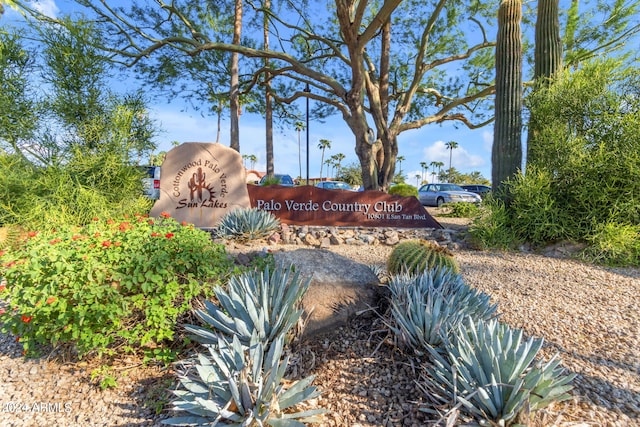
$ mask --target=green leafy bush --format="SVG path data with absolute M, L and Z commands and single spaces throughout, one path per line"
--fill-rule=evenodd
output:
M 523 241 L 518 237 L 512 227 L 512 221 L 510 213 L 504 202 L 498 199 L 494 199 L 484 204 L 480 209 L 480 214 L 473 221 L 469 228 L 469 232 L 471 236 L 472 242 L 475 246 L 481 249 L 495 248 L 502 249 L 514 249 Z
M 0 153 L 0 225 L 18 224 L 30 228 L 39 230 L 71 224 L 88 224 L 93 217 L 112 218 L 148 211 L 152 202 L 142 196 L 141 174 L 132 166 L 125 164 L 121 156 L 111 152 L 91 153 L 76 151 L 64 165 L 55 165 L 36 167 L 18 156 Z
M 390 304 L 392 317 L 391 328 L 398 337 L 414 349 L 418 354 L 424 354 L 427 347 L 439 347 L 452 331 L 469 316 L 475 319 L 488 319 L 494 316 L 497 309 L 496 304 L 491 304 L 489 296 L 467 285 L 463 280 L 461 275 L 453 273 L 450 269 L 426 270 L 417 276 L 400 275 L 392 277 L 388 286 L 391 292 Z
M 239 208 L 229 212 L 222 217 L 216 228 L 216 232 L 217 236 L 242 242 L 268 237 L 272 233 L 279 228 L 280 222 L 271 212 L 253 208 L 245 209 Z
M 445 217 L 464 218 L 469 218 L 478 216 L 480 212 L 479 208 L 476 204 L 468 202 L 459 202 L 455 203 L 449 203 L 442 206 L 446 207 L 448 212 L 440 215 Z
M 395 246 L 389 256 L 387 263 L 387 269 L 390 275 L 408 274 L 413 275 L 418 275 L 427 270 L 444 267 L 449 269 L 456 273 L 459 271 L 459 267 L 453 256 L 453 253 L 447 248 L 425 240 L 417 239 L 402 242 Z
M 564 375 L 557 355 L 545 363 L 534 360 L 544 341 L 531 338 L 523 342 L 522 330 L 512 329 L 494 319 L 487 321 L 469 319 L 468 323 L 460 324 L 450 340 L 445 340 L 445 355 L 427 347 L 433 362 L 425 366 L 425 375 L 420 383 L 429 399 L 438 407 L 447 406 L 451 407 L 460 406 L 462 413 L 483 425 L 528 425 L 530 413 L 545 407 L 553 401 L 567 400 L 570 396 L 566 393 L 573 387 L 569 384 L 576 375 Z M 432 412 L 431 407 L 426 407 L 425 412 Z M 464 425 L 471 420 L 465 418 Z
M 526 242 L 541 246 L 563 240 L 582 242 L 592 245 L 586 252 L 587 258 L 603 264 L 639 265 L 638 256 L 624 256 L 625 251 L 634 251 L 631 237 L 634 228 L 640 225 L 640 99 L 640 81 L 634 69 L 623 69 L 613 60 L 584 63 L 579 70 L 562 72 L 552 84 L 542 86 L 527 98 L 526 103 L 531 110 L 536 132 L 529 142 L 525 174 L 505 183 L 506 190 L 502 195 L 506 203 L 488 203 L 486 208 L 493 211 L 470 230 L 481 246 L 493 247 L 497 244 L 503 246 L 509 238 L 514 242 Z M 610 227 L 603 228 L 602 224 L 618 224 L 622 229 L 615 238 Z
M 417 188 L 409 184 L 404 183 L 400 183 L 390 187 L 387 194 L 393 195 L 397 195 L 407 197 L 413 196 L 417 198 L 418 196 L 418 192 Z
M 640 225 L 632 225 L 610 222 L 596 227 L 595 234 L 591 237 L 589 247 L 584 251 L 582 255 L 585 259 L 596 262 L 616 266 L 640 265 Z
M 27 352 L 33 350 L 35 344 L 72 344 L 81 356 L 91 351 L 108 352 L 118 343 L 126 351 L 150 348 L 174 337 L 176 318 L 190 309 L 190 302 L 195 297 L 212 294 L 214 286 L 229 272 L 230 264 L 222 245 L 213 245 L 207 233 L 187 224 L 179 224 L 166 213 L 159 220 L 140 216 L 115 220 L 95 220 L 83 227 L 61 226 L 55 230 L 26 233 L 24 242 L 15 248 L 2 251 L 0 259 L 0 275 L 4 281 L 0 297 L 7 305 L 0 315 L 4 330 L 17 335 Z M 155 348 L 155 354 L 161 356 L 165 353 Z

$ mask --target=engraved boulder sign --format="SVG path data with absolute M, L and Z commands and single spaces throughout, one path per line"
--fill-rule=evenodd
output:
M 218 143 L 206 143 L 190 142 L 181 144 L 168 152 L 161 167 L 160 197 L 153 206 L 150 215 L 156 217 L 164 211 L 180 222 L 185 221 L 201 228 L 213 228 L 226 213 L 238 208 L 251 208 L 246 182 L 246 178 L 241 156 L 237 151 Z

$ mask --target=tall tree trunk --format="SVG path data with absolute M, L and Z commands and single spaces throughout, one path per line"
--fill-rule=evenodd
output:
M 230 89 L 230 147 L 240 152 L 239 133 L 239 117 L 240 113 L 239 96 L 239 57 L 238 53 L 232 53 L 231 64 Z M 233 44 L 239 45 L 241 41 L 242 19 L 242 0 L 235 0 L 235 18 L 234 25 Z
M 494 137 L 492 152 L 492 181 L 495 194 L 502 194 L 500 190 L 505 180 L 516 175 L 521 168 L 522 158 L 522 142 L 521 138 L 522 126 L 522 56 L 521 33 L 522 5 L 521 0 L 501 0 L 498 15 L 498 30 L 496 50 L 496 87 Z
M 270 73 L 266 71 L 264 75 L 265 95 L 265 104 L 266 148 L 266 157 L 267 175 L 272 176 L 274 173 L 274 162 L 273 139 L 273 115 L 270 77 Z M 269 50 L 269 26 L 268 15 L 265 11 L 263 25 L 264 47 L 265 51 Z M 265 0 L 265 9 L 269 11 L 271 3 L 270 0 Z M 265 70 L 269 69 L 269 61 L 266 57 L 264 61 Z
M 560 35 L 560 30 L 558 6 L 560 0 L 538 0 L 537 17 L 535 30 L 534 71 L 535 88 L 534 90 L 542 86 L 546 86 L 563 67 L 562 53 L 562 41 Z M 535 117 L 531 114 L 529 122 L 529 127 L 527 137 L 527 165 L 536 161 L 535 138 L 539 130 Z

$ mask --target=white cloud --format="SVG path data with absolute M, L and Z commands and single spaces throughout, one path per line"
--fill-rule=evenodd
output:
M 33 4 L 32 7 L 39 12 L 49 17 L 54 18 L 58 16 L 60 10 L 56 4 L 55 0 L 42 0 Z
M 444 166 L 443 169 L 447 169 L 451 158 L 451 166 L 462 173 L 486 166 L 486 161 L 484 157 L 477 154 L 471 153 L 459 144 L 457 148 L 453 149 L 452 154 L 444 141 L 436 141 L 431 145 L 423 149 L 423 153 L 425 160 L 429 165 L 432 162 L 443 162 Z

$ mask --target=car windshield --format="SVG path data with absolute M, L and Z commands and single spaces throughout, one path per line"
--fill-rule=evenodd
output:
M 350 187 L 348 184 L 341 182 L 327 182 L 324 184 L 324 188 L 329 189 L 350 189 Z
M 453 184 L 439 184 L 439 188 L 438 191 L 465 191 L 463 188 L 457 185 Z

